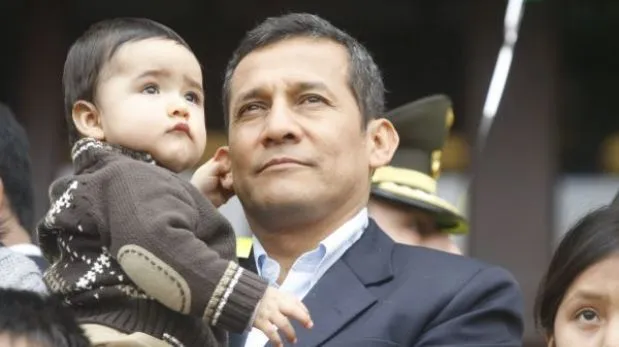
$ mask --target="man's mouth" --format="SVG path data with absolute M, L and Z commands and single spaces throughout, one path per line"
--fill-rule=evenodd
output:
M 272 167 L 297 166 L 304 166 L 308 165 L 298 160 L 288 157 L 278 157 L 270 160 L 260 167 L 259 172 L 261 172 Z

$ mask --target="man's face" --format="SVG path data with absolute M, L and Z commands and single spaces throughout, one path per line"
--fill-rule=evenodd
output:
M 320 218 L 337 209 L 364 205 L 368 198 L 370 170 L 378 163 L 371 158 L 374 144 L 371 131 L 366 131 L 358 104 L 348 83 L 349 55 L 343 46 L 325 39 L 293 38 L 254 51 L 241 60 L 231 79 L 229 113 L 229 153 L 235 190 L 250 219 L 260 218 L 261 213 L 292 219 L 296 216 Z

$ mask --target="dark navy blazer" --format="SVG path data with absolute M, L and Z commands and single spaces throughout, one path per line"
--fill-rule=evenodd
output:
M 523 331 L 523 299 L 518 285 L 508 272 L 498 267 L 488 265 L 473 259 L 424 248 L 407 246 L 393 242 L 371 219 L 369 225 L 363 235 L 321 278 L 303 300 L 313 319 L 314 327 L 308 330 L 293 322 L 298 338 L 297 346 L 356 346 L 360 347 L 379 346 L 467 346 L 520 347 Z M 247 335 L 231 335 L 230 346 L 241 347 Z M 248 269 L 255 271 L 255 262 L 252 255 L 240 263 Z

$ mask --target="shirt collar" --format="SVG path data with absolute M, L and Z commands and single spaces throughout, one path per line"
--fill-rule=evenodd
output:
M 42 256 L 42 254 L 41 249 L 37 246 L 33 244 L 27 243 L 21 243 L 23 244 L 18 244 L 12 245 L 7 247 L 15 251 L 24 255 L 31 256 Z
M 354 216 L 328 236 L 320 242 L 316 248 L 306 253 L 310 253 L 319 250 L 321 255 L 319 261 L 328 257 L 342 247 L 351 246 L 347 243 L 351 239 L 355 241 L 358 239 L 357 235 L 363 232 L 367 227 L 369 219 L 367 207 L 364 207 Z M 262 275 L 263 266 L 268 256 L 265 250 L 254 234 L 253 239 L 253 252 L 257 270 L 259 275 Z

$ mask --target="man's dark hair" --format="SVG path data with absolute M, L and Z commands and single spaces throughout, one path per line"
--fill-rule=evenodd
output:
M 23 339 L 30 345 L 34 345 L 42 347 L 90 347 L 89 341 L 68 308 L 63 306 L 61 300 L 53 296 L 45 297 L 33 292 L 10 289 L 0 289 L 0 334 L 15 341 Z
M 349 56 L 349 85 L 354 94 L 365 121 L 364 126 L 370 120 L 383 114 L 384 110 L 384 99 L 385 89 L 380 71 L 369 52 L 363 45 L 348 34 L 334 26 L 327 21 L 315 15 L 304 13 L 294 13 L 276 17 L 269 18 L 247 33 L 229 61 L 225 73 L 222 96 L 224 116 L 227 124 L 229 116 L 230 90 L 230 83 L 235 70 L 242 59 L 249 54 L 258 49 L 291 38 L 304 37 L 331 40 L 342 45 L 347 49 Z
M 32 182 L 31 181 L 31 164 L 29 154 L 29 144 L 27 135 L 22 126 L 18 123 L 10 109 L 5 105 L 0 103 L 0 178 L 2 182 L 4 190 L 4 197 L 8 200 L 10 209 L 16 216 L 24 229 L 29 230 L 33 229 L 34 217 L 34 207 Z
M 82 100 L 95 103 L 97 87 L 101 72 L 105 65 L 110 61 L 117 50 L 126 43 L 155 38 L 169 39 L 182 45 L 191 51 L 189 45 L 173 30 L 161 24 L 151 20 L 142 18 L 114 18 L 116 19 L 105 20 L 94 24 L 80 37 L 76 40 L 69 50 L 65 63 L 63 77 L 64 99 L 66 120 L 68 129 L 70 147 L 81 137 L 72 121 L 72 109 L 75 102 Z

